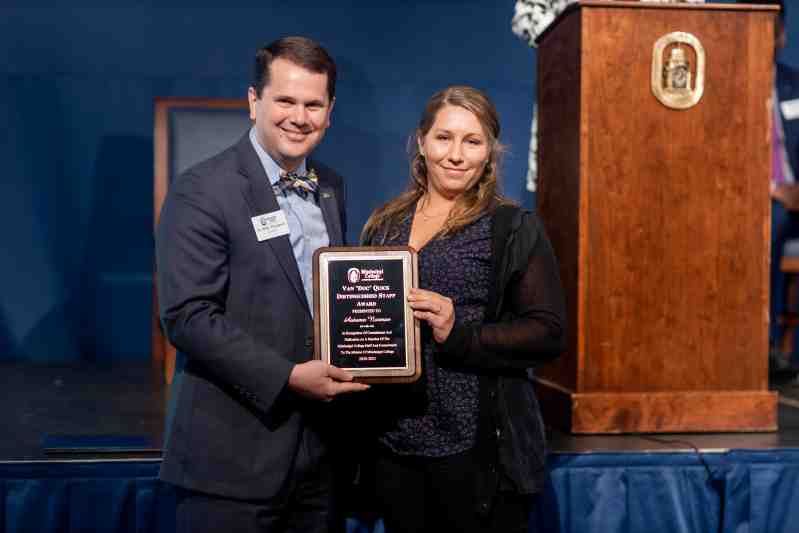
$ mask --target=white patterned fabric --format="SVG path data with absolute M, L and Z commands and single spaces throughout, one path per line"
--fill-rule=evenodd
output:
M 577 0 L 517 0 L 514 10 L 514 15 L 512 21 L 512 29 L 514 33 L 527 42 L 529 46 L 535 47 L 535 40 L 564 9 L 570 4 Z

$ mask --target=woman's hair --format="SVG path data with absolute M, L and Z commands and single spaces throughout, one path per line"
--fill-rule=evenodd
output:
M 473 222 L 497 204 L 505 202 L 498 193 L 498 177 L 501 157 L 505 147 L 499 143 L 500 124 L 495 106 L 485 94 L 477 89 L 467 86 L 451 86 L 445 90 L 435 93 L 427 103 L 418 126 L 408 142 L 410 158 L 411 181 L 407 190 L 399 196 L 376 209 L 368 219 L 361 235 L 362 241 L 374 237 L 377 231 L 398 231 L 399 224 L 411 211 L 416 203 L 428 189 L 428 179 L 426 163 L 420 151 L 419 145 L 432 127 L 438 112 L 447 105 L 461 107 L 473 113 L 482 127 L 486 136 L 489 149 L 489 155 L 482 173 L 457 199 L 441 231 L 441 235 L 447 235 Z

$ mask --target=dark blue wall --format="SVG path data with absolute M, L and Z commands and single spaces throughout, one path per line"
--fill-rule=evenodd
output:
M 529 125 L 534 97 L 534 53 L 509 31 L 514 1 L 447 0 L 390 2 L 264 1 L 254 2 L 117 2 L 93 3 L 99 7 L 64 6 L 65 2 L 34 2 L 35 7 L 0 7 L 0 125 L 0 159 L 5 169 L 0 180 L 0 243 L 0 359 L 66 360 L 149 357 L 152 260 L 152 109 L 155 96 L 245 97 L 253 50 L 281 35 L 304 34 L 320 41 L 336 56 L 341 73 L 333 125 L 317 154 L 349 178 L 350 240 L 354 239 L 372 208 L 404 188 L 407 179 L 406 140 L 427 97 L 447 84 L 466 83 L 486 90 L 497 103 L 509 152 L 504 169 L 506 194 L 531 206 L 533 196 L 524 191 Z M 799 42 L 794 42 L 786 55 L 797 57 Z

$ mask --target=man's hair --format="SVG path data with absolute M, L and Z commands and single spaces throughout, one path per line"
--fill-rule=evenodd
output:
M 325 49 L 318 43 L 308 38 L 295 36 L 281 38 L 256 51 L 252 85 L 255 89 L 258 98 L 260 98 L 264 87 L 269 86 L 270 76 L 270 65 L 276 58 L 283 58 L 311 72 L 327 75 L 327 91 L 331 102 L 335 95 L 335 89 L 337 74 L 335 62 Z
M 780 14 L 780 20 L 784 23 L 786 16 L 786 6 L 784 0 L 738 0 L 738 3 L 752 4 L 763 5 L 777 5 L 781 7 Z

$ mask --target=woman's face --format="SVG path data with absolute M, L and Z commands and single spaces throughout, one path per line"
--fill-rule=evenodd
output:
M 419 149 L 426 161 L 428 185 L 432 192 L 450 199 L 454 198 L 470 188 L 481 177 L 490 153 L 489 140 L 475 114 L 468 110 L 459 106 L 447 105 L 439 110 L 430 129 L 419 142 Z

